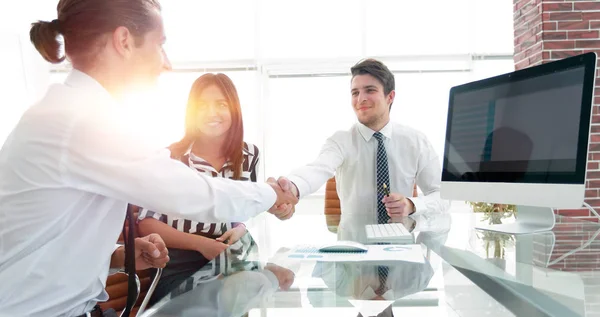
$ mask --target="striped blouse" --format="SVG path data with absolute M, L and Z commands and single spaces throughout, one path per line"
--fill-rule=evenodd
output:
M 236 226 L 238 223 L 203 223 L 185 219 L 172 217 L 153 211 L 144 208 L 140 213 L 138 219 L 141 220 L 148 217 L 161 221 L 178 230 L 187 233 L 196 234 L 213 238 L 220 236 L 228 230 Z M 195 155 L 189 150 L 180 160 L 192 169 L 199 173 L 214 177 L 219 177 L 232 179 L 234 172 L 230 161 L 225 162 L 220 172 L 216 170 L 205 160 Z M 243 153 L 242 173 L 239 180 L 256 182 L 259 157 L 259 150 L 255 145 L 244 142 Z

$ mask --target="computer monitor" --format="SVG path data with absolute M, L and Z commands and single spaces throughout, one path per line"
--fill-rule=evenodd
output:
M 554 226 L 554 214 L 552 208 L 581 208 L 584 200 L 590 126 L 597 55 L 592 52 L 557 61 L 453 87 L 450 93 L 442 176 L 441 197 L 445 199 L 518 205 L 516 223 L 480 228 L 511 233 L 528 233 L 549 230 Z

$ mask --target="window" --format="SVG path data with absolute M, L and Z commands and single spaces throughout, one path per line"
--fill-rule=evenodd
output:
M 274 78 L 269 79 L 269 87 L 268 106 L 265 110 L 266 124 L 264 132 L 265 136 L 265 171 L 267 176 L 276 176 L 285 175 L 293 169 L 314 161 L 326 139 L 336 131 L 349 129 L 352 123 L 356 121 L 350 102 L 350 76 L 326 77 Z
M 250 59 L 255 57 L 255 1 L 237 0 L 203 1 L 197 0 L 161 1 L 167 42 L 165 48 L 172 62 L 207 61 L 222 61 L 242 59 Z
M 260 0 L 259 38 L 261 57 L 268 58 L 297 58 L 301 59 L 316 58 L 323 58 L 352 57 L 361 55 L 362 42 L 361 1 L 357 0 L 329 0 L 325 1 L 315 0 L 294 1 Z
M 451 87 L 468 81 L 468 73 L 464 72 L 449 72 L 445 73 L 421 73 L 399 74 L 395 74 L 396 86 L 396 98 L 391 110 L 390 116 L 392 121 L 398 122 L 419 130 L 425 134 L 440 157 L 440 162 L 444 152 L 447 112 L 449 97 L 449 91 Z
M 230 76 L 237 87 L 242 105 L 246 140 L 259 146 L 262 152 L 261 175 L 266 176 L 279 176 L 314 160 L 326 139 L 336 131 L 349 129 L 356 120 L 350 104 L 350 67 L 363 57 L 372 56 L 382 60 L 395 73 L 397 85 L 396 99 L 391 112 L 392 120 L 411 126 L 425 133 L 439 154 L 443 153 L 449 88 L 455 85 L 514 70 L 512 58 L 512 3 L 504 0 L 475 1 L 471 0 L 413 2 L 390 0 L 335 0 L 321 1 L 231 0 L 217 1 L 195 0 L 162 1 L 165 30 L 168 39 L 165 48 L 176 71 L 162 75 L 157 89 L 151 95 L 131 97 L 129 107 L 138 127 L 158 145 L 165 146 L 182 137 L 186 100 L 193 81 L 204 72 L 223 72 Z M 56 67 L 49 77 L 48 82 L 63 81 L 66 74 Z M 55 17 L 55 6 L 49 6 L 43 9 L 51 13 L 39 16 Z M 9 68 L 18 82 L 18 69 Z
M 379 56 L 429 54 L 452 54 L 473 52 L 470 45 L 470 33 L 469 24 L 472 19 L 469 9 L 474 1 L 462 0 L 399 1 L 395 0 L 368 0 L 366 7 L 366 51 L 367 55 Z

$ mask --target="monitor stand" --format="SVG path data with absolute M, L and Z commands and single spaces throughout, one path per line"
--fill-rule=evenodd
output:
M 476 229 L 506 233 L 511 234 L 528 234 L 552 230 L 555 224 L 555 218 L 554 209 L 546 207 L 524 206 L 517 206 L 517 213 L 515 223 L 484 225 L 486 224 L 477 225 Z

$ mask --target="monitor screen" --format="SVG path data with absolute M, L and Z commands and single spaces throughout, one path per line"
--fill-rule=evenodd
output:
M 586 65 L 586 61 L 595 63 L 595 54 L 585 54 L 556 62 L 495 77 L 459 86 L 453 87 L 450 93 L 449 107 L 442 181 L 478 182 L 581 184 L 585 182 L 588 143 L 590 128 L 591 100 L 593 86 L 594 66 Z

